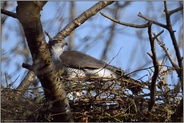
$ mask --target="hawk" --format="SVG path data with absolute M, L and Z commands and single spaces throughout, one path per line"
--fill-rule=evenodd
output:
M 53 41 L 49 41 L 49 48 L 51 52 L 52 58 L 56 66 L 56 68 L 60 68 L 59 69 L 63 68 L 64 70 L 65 75 L 69 78 L 81 77 L 92 76 L 96 76 L 100 78 L 117 78 L 117 77 L 122 75 L 123 73 L 123 71 L 121 69 L 114 66 L 108 64 L 91 56 L 81 52 L 77 51 L 68 51 L 64 50 L 64 46 L 68 44 L 67 43 L 65 40 L 51 40 Z
M 129 77 L 124 75 L 123 71 L 121 69 L 114 66 L 108 64 L 91 56 L 81 52 L 77 51 L 68 51 L 64 50 L 64 46 L 68 44 L 67 43 L 65 40 L 55 40 L 53 39 L 49 41 L 49 47 L 52 57 L 53 61 L 55 64 L 55 65 L 58 70 L 64 70 L 64 76 L 65 76 L 70 79 L 77 78 L 83 78 L 90 76 L 94 76 L 103 80 L 104 79 L 112 79 L 110 78 L 116 79 L 120 79 L 127 87 L 129 89 L 134 93 L 137 93 L 141 91 L 141 89 L 143 86 L 140 82 Z

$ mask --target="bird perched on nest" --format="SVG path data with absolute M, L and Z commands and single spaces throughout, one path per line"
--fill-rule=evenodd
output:
M 53 41 L 49 41 L 49 48 L 51 52 L 52 56 L 52 58 L 58 69 L 59 68 L 63 68 L 64 70 L 65 75 L 69 78 L 73 78 L 78 77 L 78 78 L 82 77 L 91 76 L 96 76 L 100 78 L 116 78 L 122 75 L 123 75 L 123 71 L 121 69 L 114 66 L 112 66 L 102 61 L 88 55 L 84 53 L 77 51 L 66 51 L 64 50 L 64 46 L 68 44 L 67 43 L 65 40 L 51 40 Z
M 140 91 L 142 87 L 142 86 L 138 81 L 131 78 L 122 74 L 124 74 L 122 70 L 121 69 L 114 66 L 108 64 L 104 62 L 86 54 L 78 51 L 68 51 L 64 50 L 64 46 L 68 44 L 67 43 L 65 40 L 61 40 L 53 39 L 50 38 L 49 44 L 49 48 L 52 56 L 53 61 L 55 64 L 56 68 L 60 70 L 62 69 L 64 72 L 64 74 L 63 75 L 70 79 L 73 78 L 81 78 L 91 76 L 99 77 L 101 79 L 105 79 L 109 78 L 117 79 L 121 78 L 126 84 L 125 85 L 134 93 L 136 93 Z

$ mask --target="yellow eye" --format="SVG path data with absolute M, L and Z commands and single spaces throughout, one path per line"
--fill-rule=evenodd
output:
M 59 40 L 57 40 L 57 43 L 62 42 Z

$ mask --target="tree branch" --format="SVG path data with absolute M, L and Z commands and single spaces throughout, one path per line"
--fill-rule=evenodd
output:
M 154 73 L 152 79 L 150 90 L 150 100 L 148 108 L 148 115 L 149 117 L 152 111 L 152 109 L 155 103 L 155 99 L 156 83 L 159 72 L 159 63 L 157 59 L 156 52 L 156 47 L 155 40 L 152 40 L 156 37 L 152 37 L 151 26 L 151 24 L 148 28 L 148 32 L 150 43 L 152 53 L 152 57 L 151 57 L 153 61 L 154 69 Z
M 177 8 L 172 10 L 168 11 L 168 14 L 171 15 L 174 13 L 179 11 L 183 9 L 183 6 L 181 6 Z
M 1 13 L 6 15 L 9 16 L 14 17 L 12 18 L 17 18 L 17 14 L 3 9 L 1 9 Z
M 182 7 L 180 7 L 170 11 L 168 11 L 166 1 L 164 1 L 164 5 L 165 9 L 164 11 L 166 16 L 166 25 L 163 24 L 153 20 L 149 18 L 144 16 L 140 13 L 139 12 L 138 16 L 154 24 L 162 27 L 168 30 L 170 34 L 170 36 L 172 40 L 173 45 L 176 53 L 176 57 L 178 62 L 179 68 L 179 70 L 176 69 L 176 71 L 180 79 L 182 91 L 183 91 L 183 67 L 182 60 L 183 60 L 180 53 L 179 48 L 177 43 L 176 38 L 174 34 L 175 31 L 172 28 L 171 20 L 170 19 L 170 15 L 184 8 Z
M 150 22 L 156 25 L 160 26 L 164 28 L 166 28 L 166 25 L 163 24 L 149 18 L 144 16 L 139 12 L 138 16 L 148 21 L 149 22 Z
M 101 1 L 99 2 L 84 12 L 76 18 L 73 20 L 74 21 L 65 26 L 65 28 L 60 31 L 54 38 L 59 38 L 59 39 L 61 38 L 62 39 L 69 35 L 73 30 L 82 24 L 87 20 L 93 16 L 102 9 L 109 5 L 113 3 L 115 1 Z
M 59 74 L 56 70 L 51 58 L 48 46 L 45 40 L 41 22 L 40 19 L 40 12 L 45 4 L 47 3 L 45 2 L 38 2 L 36 1 L 32 2 L 28 1 L 24 2 L 22 1 L 18 1 L 17 4 L 18 4 L 17 9 L 17 19 L 19 20 L 23 27 L 27 41 L 32 57 L 33 61 L 33 65 L 23 64 L 23 67 L 25 67 L 29 69 L 34 71 L 40 81 L 42 86 L 44 90 L 44 92 L 47 102 L 52 104 L 52 106 L 48 108 L 48 112 L 52 114 L 55 114 L 60 113 L 60 115 L 52 116 L 53 120 L 51 121 L 70 121 L 71 119 L 71 113 L 69 103 L 67 98 L 66 97 L 66 93 L 64 89 L 63 80 L 60 79 L 60 75 Z
M 156 39 L 158 43 L 162 48 L 166 54 L 169 59 L 169 60 L 171 63 L 173 67 L 176 71 L 179 70 L 178 66 L 177 66 L 172 58 L 170 53 L 168 51 L 168 47 L 167 49 L 164 43 L 163 45 L 163 43 L 158 36 Z M 156 36 L 155 32 L 154 34 L 153 32 L 154 36 Z
M 133 24 L 129 23 L 121 22 L 119 20 L 112 18 L 101 12 L 100 13 L 101 15 L 108 19 L 109 19 L 114 22 L 122 25 L 136 28 L 145 28 L 149 26 L 149 24 L 148 23 L 140 25 Z
M 177 45 L 177 41 L 174 33 L 176 31 L 173 31 L 173 30 L 170 17 L 171 14 L 169 12 L 167 8 L 167 4 L 165 0 L 164 3 L 165 10 L 164 10 L 166 17 L 167 28 L 165 28 L 169 31 L 171 39 L 172 39 L 172 42 L 175 50 L 176 56 L 178 62 L 179 68 L 179 70 L 176 70 L 177 73 L 180 79 L 181 85 L 182 85 L 181 88 L 183 92 L 183 65 L 182 60 L 183 60 L 180 53 L 178 43 Z M 177 10 L 174 10 L 170 12 L 176 11 Z

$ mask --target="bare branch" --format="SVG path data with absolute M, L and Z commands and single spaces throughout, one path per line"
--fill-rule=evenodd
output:
M 172 14 L 177 12 L 183 9 L 183 6 L 181 6 L 177 8 L 169 11 L 168 12 L 169 15 L 173 15 Z
M 46 30 L 45 32 L 48 37 L 50 41 L 51 40 L 52 40 L 51 36 L 50 35 Z
M 33 66 L 25 63 L 24 63 L 23 62 L 22 67 L 34 72 L 32 67 Z
M 180 53 L 178 43 L 177 45 L 177 41 L 174 33 L 175 32 L 172 27 L 170 16 L 170 14 L 167 8 L 167 4 L 165 0 L 164 3 L 165 10 L 164 10 L 166 17 L 167 28 L 165 28 L 169 31 L 171 39 L 172 39 L 172 42 L 175 50 L 176 56 L 178 63 L 180 69 L 177 71 L 178 76 L 180 77 L 180 80 L 182 87 L 181 86 L 182 90 L 183 92 L 183 67 L 182 60 L 183 60 Z
M 34 72 L 36 74 L 34 75 L 40 76 L 38 75 L 43 75 L 51 71 L 50 68 L 46 67 L 45 68 L 45 64 L 41 62 L 31 65 L 23 63 L 22 66 L 22 67 Z
M 1 7 L 2 9 L 0 10 L 4 9 L 5 10 L 8 6 L 7 1 L 3 1 L 5 2 L 2 2 Z M 2 27 L 4 23 L 7 18 L 7 16 L 5 15 L 3 16 L 2 14 L 1 21 L 1 27 Z M 2 13 L 2 12 L 1 11 L 1 13 Z
M 160 36 L 164 31 L 163 29 L 162 31 L 158 33 L 159 34 L 153 33 L 155 34 L 153 38 L 153 40 L 157 39 L 159 35 Z
M 178 66 L 176 65 L 174 61 L 171 57 L 171 55 L 168 51 L 168 47 L 167 49 L 164 43 L 163 45 L 163 43 L 159 37 L 156 37 L 156 39 L 158 43 L 162 48 L 166 54 L 170 61 L 173 67 L 176 71 L 179 70 Z M 153 33 L 155 37 L 155 35 L 157 34 Z
M 100 13 L 101 15 L 108 19 L 109 19 L 114 22 L 122 25 L 136 28 L 145 28 L 149 26 L 149 24 L 148 23 L 140 25 L 133 24 L 129 23 L 121 22 L 119 20 L 112 18 L 101 12 Z
M 157 59 L 156 52 L 156 46 L 155 41 L 154 39 L 153 41 L 154 37 L 152 37 L 151 28 L 151 24 L 148 28 L 148 32 L 150 43 L 152 53 L 152 57 L 154 68 L 154 73 L 152 79 L 150 90 L 150 100 L 148 110 L 148 114 L 149 116 L 152 111 L 152 109 L 155 103 L 155 99 L 156 83 L 159 72 L 159 63 Z
M 17 18 L 17 14 L 3 9 L 1 9 L 1 13 L 12 17 L 15 18 Z
M 73 20 L 74 21 L 65 26 L 65 28 L 60 31 L 54 38 L 62 38 L 62 39 L 69 35 L 73 30 L 82 24 L 87 20 L 93 16 L 102 9 L 109 5 L 113 3 L 115 1 L 101 1 L 99 2 L 84 12 L 76 18 Z
M 147 20 L 147 21 L 162 27 L 165 28 L 166 28 L 166 25 L 163 24 L 149 18 L 144 16 L 139 12 L 138 16 L 146 20 Z

